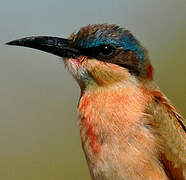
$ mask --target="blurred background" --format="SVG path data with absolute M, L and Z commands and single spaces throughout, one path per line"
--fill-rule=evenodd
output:
M 66 71 L 60 58 L 55 56 L 32 49 L 16 47 L 5 46 L 4 43 L 22 37 L 34 35 L 47 35 L 63 37 L 68 37 L 73 31 L 77 30 L 82 26 L 95 23 L 114 23 L 131 30 L 134 34 L 142 43 L 149 50 L 152 63 L 155 69 L 155 79 L 160 88 L 171 100 L 176 106 L 182 114 L 186 117 L 186 22 L 186 0 L 139 0 L 101 0 L 80 0 L 76 1 L 72 0 L 16 0 L 12 1 L 8 0 L 1 0 L 0 13 L 0 113 L 0 179 L 7 180 L 66 180 L 86 180 L 90 179 L 88 170 L 84 156 L 82 152 L 76 113 L 76 109 L 80 92 L 78 85 Z

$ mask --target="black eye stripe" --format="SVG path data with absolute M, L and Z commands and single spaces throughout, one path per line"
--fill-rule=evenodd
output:
M 136 55 L 129 50 L 124 50 L 124 48 L 119 46 L 110 45 L 104 44 L 106 45 L 102 45 L 89 48 L 78 48 L 78 51 L 79 49 L 81 55 L 84 55 L 89 57 L 90 58 L 96 58 L 96 59 L 101 61 L 115 64 L 124 68 L 128 69 L 129 72 L 138 76 L 140 75 L 140 70 L 138 65 L 139 65 L 136 60 Z M 130 63 L 133 62 L 135 63 Z
M 82 54 L 85 55 L 92 57 L 99 58 L 108 58 L 106 59 L 113 57 L 114 52 L 116 51 L 116 47 L 113 45 L 102 45 L 98 46 L 89 48 L 81 48 L 79 49 Z

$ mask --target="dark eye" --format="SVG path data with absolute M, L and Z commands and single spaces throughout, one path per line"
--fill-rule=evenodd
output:
M 88 48 L 79 48 L 79 49 L 81 53 L 81 54 L 86 55 L 90 57 L 99 58 L 100 60 L 103 59 L 109 59 L 116 55 L 117 51 L 118 52 L 116 47 L 113 45 L 99 45 L 101 46 L 97 46 Z
M 99 49 L 99 54 L 97 55 L 101 56 L 108 57 L 113 55 L 115 48 L 113 45 L 102 45 L 104 46 L 100 46 Z

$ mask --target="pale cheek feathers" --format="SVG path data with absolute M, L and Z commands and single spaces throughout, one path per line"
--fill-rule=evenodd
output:
M 98 85 L 103 86 L 111 85 L 112 84 L 123 81 L 127 81 L 128 80 L 130 75 L 129 74 L 127 69 L 126 71 L 126 69 L 114 64 L 102 62 L 95 59 L 87 59 L 81 63 L 84 65 L 89 72 Z
M 70 58 L 72 59 L 64 59 L 64 64 L 67 69 L 71 75 L 75 78 L 80 85 L 83 83 L 88 83 L 83 81 L 88 81 L 89 77 L 89 74 L 87 70 L 82 64 L 80 60 L 81 59 L 74 59 Z
M 81 86 L 82 84 L 86 85 L 90 83 L 90 82 L 87 81 L 91 81 L 92 83 L 92 79 L 98 86 L 106 86 L 122 82 L 128 81 L 130 76 L 130 74 L 127 69 L 121 67 L 117 65 L 111 63 L 107 63 L 99 61 L 95 59 L 89 59 L 86 57 L 82 56 L 77 59 L 64 59 L 64 62 L 65 66 L 70 73 L 77 81 L 80 85 Z

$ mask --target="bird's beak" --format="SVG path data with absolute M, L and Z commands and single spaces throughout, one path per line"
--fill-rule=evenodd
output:
M 74 58 L 78 57 L 79 55 L 79 50 L 74 47 L 72 41 L 68 39 L 58 38 L 58 37 L 40 36 L 31 36 L 33 37 L 28 37 L 16 40 L 6 43 L 8 45 L 22 46 L 36 49 L 50 53 L 61 57 Z

